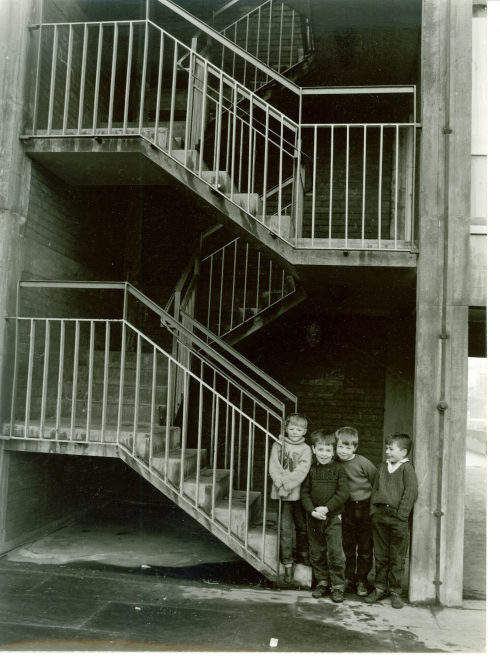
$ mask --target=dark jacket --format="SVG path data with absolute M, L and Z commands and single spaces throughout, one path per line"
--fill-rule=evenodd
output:
M 310 514 L 317 506 L 325 506 L 329 509 L 329 514 L 336 515 L 342 513 L 345 503 L 349 497 L 349 485 L 347 475 L 344 469 L 340 463 L 334 460 L 325 465 L 319 464 L 315 457 L 309 472 L 301 487 L 301 500 L 305 510 Z

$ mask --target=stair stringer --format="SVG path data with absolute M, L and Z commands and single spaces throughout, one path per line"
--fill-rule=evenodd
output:
M 131 468 L 156 488 L 166 497 L 172 501 L 220 540 L 243 559 L 272 582 L 278 580 L 277 539 L 276 531 L 266 532 L 266 550 L 265 557 L 268 563 L 260 559 L 249 549 L 244 548 L 226 532 L 224 528 L 215 521 L 208 518 L 208 516 L 198 509 L 173 488 L 164 483 L 153 471 L 133 458 L 131 454 L 122 448 L 118 446 L 118 456 Z M 249 538 L 252 533 L 249 529 Z
M 104 138 L 101 143 L 87 138 L 71 137 L 58 138 L 34 137 L 25 141 L 25 152 L 34 160 L 40 162 L 49 169 L 51 161 L 46 155 L 51 154 L 57 155 L 59 165 L 66 155 L 69 162 L 76 153 L 82 158 L 86 158 L 88 162 L 87 167 L 81 167 L 78 171 L 83 178 L 89 169 L 98 164 L 99 156 L 105 154 L 137 154 L 138 158 L 145 157 L 161 169 L 164 174 L 180 183 L 197 195 L 204 203 L 209 205 L 224 223 L 229 223 L 232 230 L 243 236 L 248 242 L 255 243 L 272 254 L 277 261 L 290 270 L 292 275 L 297 278 L 294 268 L 294 247 L 239 206 L 223 195 L 207 182 L 188 169 L 180 162 L 142 136 L 138 135 L 125 138 L 114 136 L 110 139 Z M 137 168 L 133 168 L 128 181 L 123 181 L 122 185 L 148 185 L 149 181 L 138 175 Z M 87 178 L 79 180 L 72 176 L 67 182 L 73 185 L 89 185 Z M 64 179 L 64 169 L 56 173 Z M 111 185 L 103 177 L 101 185 Z M 158 179 L 152 183 L 158 185 Z

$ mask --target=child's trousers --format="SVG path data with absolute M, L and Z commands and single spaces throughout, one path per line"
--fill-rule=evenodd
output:
M 330 514 L 326 520 L 319 520 L 309 515 L 307 517 L 307 528 L 309 544 L 309 555 L 314 577 L 317 582 L 330 583 L 330 587 L 344 588 L 345 572 L 345 556 L 342 544 L 342 524 L 340 515 Z
M 398 518 L 394 509 L 387 505 L 378 505 L 372 517 L 372 523 L 376 572 L 375 587 L 391 593 L 401 594 L 402 590 L 401 584 L 403 575 L 405 555 L 406 553 L 409 528 L 407 521 L 403 521 Z
M 296 553 L 300 559 L 306 558 L 308 551 L 308 542 L 305 511 L 300 500 L 294 501 L 290 501 L 282 500 L 281 516 L 280 537 L 281 560 L 284 565 L 293 563 L 294 557 L 294 529 L 296 540 Z
M 358 502 L 350 501 L 346 502 L 342 516 L 342 528 L 343 546 L 346 557 L 346 580 L 354 584 L 361 581 L 366 584 L 368 575 L 372 567 L 373 559 L 373 541 L 371 520 L 369 515 L 370 505 L 370 498 Z

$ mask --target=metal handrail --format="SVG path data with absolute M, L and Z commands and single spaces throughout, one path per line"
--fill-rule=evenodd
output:
M 280 410 L 284 409 L 283 402 L 276 397 L 238 368 L 216 350 L 215 345 L 241 363 L 258 377 L 266 381 L 286 398 L 296 404 L 296 397 L 280 384 L 212 332 L 193 319 L 193 325 L 207 336 L 210 343 L 204 341 L 197 335 L 189 330 L 157 304 L 131 284 L 127 282 L 39 281 L 19 281 L 19 288 L 52 288 L 121 290 L 132 295 L 152 311 L 156 313 L 164 324 L 176 330 L 186 341 L 187 345 L 195 344 L 198 348 L 227 369 L 248 386 L 256 391 L 270 403 Z

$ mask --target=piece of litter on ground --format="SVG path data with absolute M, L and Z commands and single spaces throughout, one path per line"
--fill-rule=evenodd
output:
M 167 600 L 167 597 L 163 597 L 163 600 Z
M 145 564 L 141 565 L 141 568 L 146 569 L 152 568 L 150 567 L 152 566 Z
M 213 581 L 208 579 L 203 579 L 203 582 L 209 584 L 220 584 L 216 581 Z
M 135 606 L 134 608 L 135 610 L 139 610 L 140 612 L 141 608 L 142 607 Z
M 278 638 L 271 638 L 270 641 L 269 646 L 272 647 L 277 647 L 278 645 Z

